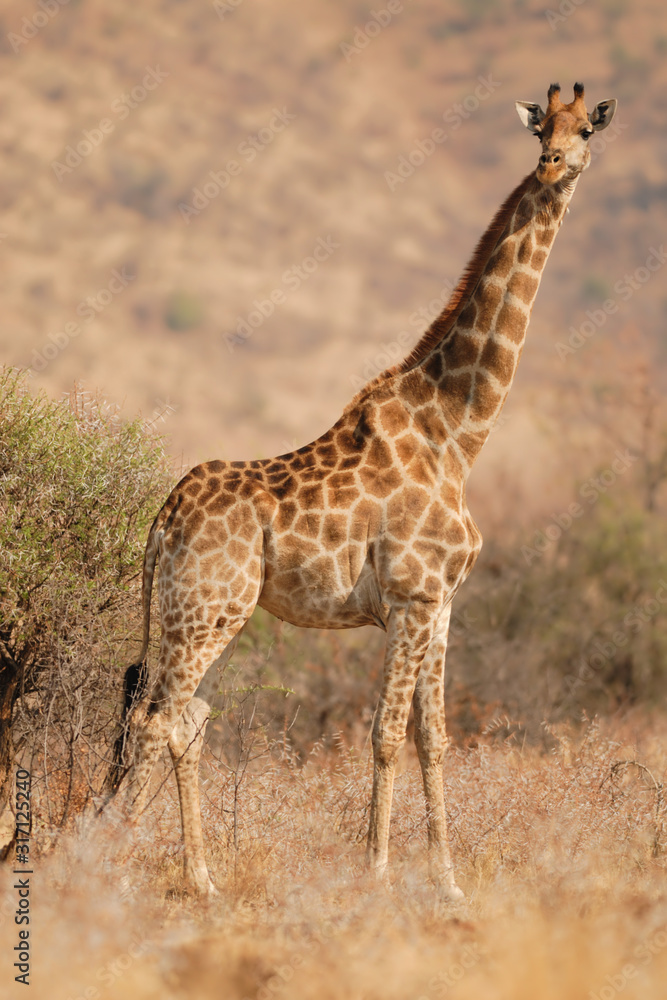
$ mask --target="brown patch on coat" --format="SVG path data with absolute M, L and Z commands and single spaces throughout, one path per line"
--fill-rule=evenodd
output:
M 390 449 L 386 442 L 379 438 L 375 438 L 369 448 L 366 458 L 366 466 L 372 468 L 385 469 L 392 464 L 392 454 Z
M 451 372 L 457 369 L 470 366 L 475 364 L 479 355 L 479 347 L 474 337 L 466 333 L 462 333 L 457 330 L 443 346 L 441 350 L 445 372 Z
M 416 370 L 407 374 L 401 381 L 400 389 L 401 395 L 406 404 L 412 408 L 416 409 L 428 403 L 433 399 L 436 389 L 432 382 L 426 379 L 420 370 Z
M 445 576 L 447 583 L 451 586 L 456 583 L 464 567 L 468 557 L 468 552 L 463 550 L 455 552 L 451 555 L 447 562 Z
M 533 268 L 538 271 L 542 270 L 546 262 L 548 255 L 548 251 L 544 249 L 537 249 L 534 253 L 531 262 Z
M 415 428 L 422 437 L 429 443 L 439 447 L 445 442 L 448 432 L 440 412 L 436 406 L 426 406 L 417 411 L 414 415 L 413 420 Z
M 447 515 L 443 506 L 438 501 L 432 505 L 426 518 L 420 530 L 420 534 L 423 538 L 437 540 L 443 538 L 447 519 Z
M 275 527 L 278 532 L 282 532 L 288 529 L 293 522 L 297 514 L 298 510 L 297 504 L 293 501 L 289 500 L 281 503 L 278 507 L 274 522 Z
M 539 285 L 539 277 L 520 271 L 513 274 L 508 284 L 508 291 L 512 293 L 522 300 L 526 305 L 530 305 L 534 299 Z
M 359 476 L 365 491 L 372 496 L 383 498 L 387 497 L 402 484 L 402 478 L 398 471 L 393 468 L 383 471 L 368 470 L 362 467 L 359 471 Z
M 477 326 L 476 328 L 480 333 L 487 334 L 491 328 L 503 295 L 503 289 L 499 285 L 488 283 L 484 289 L 480 297 L 480 308 Z M 476 344 L 476 357 L 479 353 L 479 349 Z
M 501 398 L 491 384 L 489 379 L 482 373 L 478 373 L 476 377 L 474 391 L 474 396 L 470 412 L 470 416 L 474 421 L 487 420 L 497 411 Z
M 418 440 L 413 434 L 404 434 L 394 442 L 398 458 L 406 467 L 412 459 L 418 446 Z
M 497 326 L 497 330 L 502 333 L 515 343 L 519 343 L 523 341 L 528 322 L 528 317 L 519 307 L 506 302 L 502 307 L 499 316 Z
M 403 430 L 408 426 L 410 418 L 402 402 L 396 399 L 393 399 L 381 405 L 379 412 L 380 420 L 382 426 L 392 437 Z
M 472 462 L 479 452 L 486 440 L 488 435 L 486 431 L 478 432 L 461 432 L 457 437 L 458 444 L 469 462 Z
M 322 527 L 322 542 L 326 548 L 334 550 L 338 548 L 346 541 L 348 533 L 348 519 L 346 515 L 329 513 L 325 516 Z
M 324 506 L 324 494 L 322 485 L 318 483 L 301 486 L 296 497 L 301 508 L 320 509 Z
M 442 404 L 446 412 L 449 425 L 453 429 L 458 427 L 464 415 L 464 409 L 468 402 L 472 387 L 472 376 L 469 372 L 460 375 L 450 374 L 445 375 L 440 384 L 440 394 Z
M 321 525 L 320 515 L 312 512 L 306 512 L 296 519 L 293 529 L 294 532 L 306 538 L 318 538 Z
M 499 382 L 504 385 L 509 385 L 513 378 L 515 367 L 515 356 L 512 350 L 499 343 L 491 336 L 485 343 L 480 360 L 480 365 L 487 371 L 495 375 Z
M 425 486 L 432 486 L 436 481 L 438 474 L 438 463 L 436 457 L 433 453 L 422 448 L 413 457 L 407 468 L 407 472 L 409 477 L 412 481 Z

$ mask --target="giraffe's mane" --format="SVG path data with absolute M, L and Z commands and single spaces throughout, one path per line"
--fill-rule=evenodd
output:
M 389 379 L 407 372 L 418 365 L 450 333 L 455 321 L 475 290 L 491 256 L 508 225 L 521 199 L 536 179 L 535 170 L 523 179 L 500 206 L 487 229 L 481 237 L 459 281 L 442 312 L 430 325 L 414 348 L 402 361 L 380 373 L 358 392 L 349 406 L 357 405 L 371 392 Z

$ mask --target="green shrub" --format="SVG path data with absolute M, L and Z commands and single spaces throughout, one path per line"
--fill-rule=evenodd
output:
M 185 331 L 199 326 L 203 320 L 204 312 L 201 300 L 191 293 L 176 290 L 170 297 L 166 306 L 164 319 L 167 326 L 174 331 Z
M 33 776 L 50 777 L 49 807 L 51 815 L 68 813 L 75 787 L 84 797 L 95 789 L 96 779 L 105 769 L 105 747 L 112 734 L 109 720 L 117 714 L 117 690 L 138 631 L 140 571 L 145 540 L 151 522 L 167 493 L 172 477 L 159 439 L 139 420 L 125 422 L 103 401 L 78 390 L 58 402 L 29 392 L 26 374 L 0 369 L 0 709 L 3 721 L 0 742 L 0 810 L 11 786 L 13 749 L 19 743 L 32 761 Z

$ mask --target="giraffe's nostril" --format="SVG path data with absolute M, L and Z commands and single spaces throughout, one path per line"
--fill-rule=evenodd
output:
M 558 154 L 553 157 L 553 161 L 554 163 L 558 163 L 560 161 L 560 157 Z

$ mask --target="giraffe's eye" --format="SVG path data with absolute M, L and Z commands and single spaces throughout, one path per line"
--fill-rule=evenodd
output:
M 583 140 L 588 140 L 593 133 L 593 130 L 585 130 L 581 133 Z

